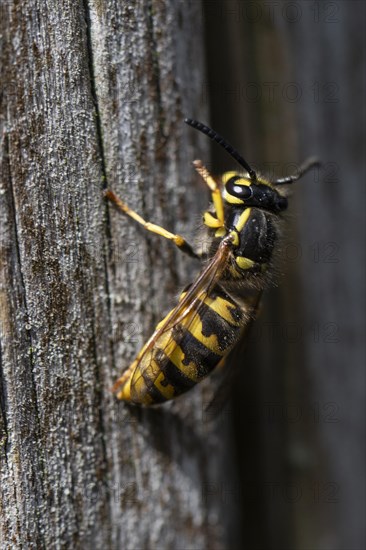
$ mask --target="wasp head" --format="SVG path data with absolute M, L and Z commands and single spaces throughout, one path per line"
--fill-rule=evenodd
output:
M 288 205 L 287 198 L 281 195 L 273 186 L 261 179 L 257 179 L 254 181 L 248 177 L 239 174 L 235 172 L 228 172 L 223 175 L 223 180 L 224 188 L 223 197 L 226 202 L 233 205 L 241 205 L 245 207 L 255 207 L 265 209 L 274 213 L 278 213 L 286 209 Z

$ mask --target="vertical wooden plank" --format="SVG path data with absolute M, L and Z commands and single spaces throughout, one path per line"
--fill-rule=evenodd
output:
M 101 173 L 99 152 L 95 132 L 93 100 L 90 91 L 83 5 L 76 3 L 62 6 L 52 2 L 41 7 L 30 1 L 21 4 L 9 2 L 3 6 L 2 21 L 5 37 L 2 81 L 5 85 L 3 103 L 1 218 L 2 222 L 1 309 L 2 320 L 1 341 L 2 406 L 4 437 L 1 459 L 2 475 L 2 547 L 48 547 L 56 541 L 58 546 L 75 544 L 82 539 L 100 544 L 109 538 L 109 525 L 97 519 L 107 517 L 109 504 L 105 497 L 91 503 L 106 469 L 100 380 L 105 376 L 105 362 L 108 358 L 104 250 L 104 212 L 101 196 Z
M 5 83 L 2 107 L 0 219 L 2 223 L 0 277 L 1 353 L 0 357 L 1 513 L 1 547 L 6 548 L 88 548 L 225 548 L 229 542 L 227 528 L 234 516 L 222 493 L 231 475 L 225 452 L 228 437 L 203 420 L 202 404 L 210 384 L 176 403 L 159 410 L 135 411 L 116 401 L 108 390 L 175 296 L 180 284 L 187 284 L 198 266 L 184 261 L 168 244 L 144 233 L 105 204 L 101 191 L 106 182 L 144 216 L 190 236 L 193 220 L 207 201 L 189 163 L 208 146 L 182 124 L 184 116 L 206 117 L 207 108 L 201 98 L 203 71 L 201 4 L 148 0 L 132 2 L 26 2 L 8 2 L 2 6 L 3 37 L 1 82 Z
M 314 193 L 302 187 L 297 208 L 304 212 L 300 219 L 300 242 L 304 252 L 300 262 L 302 299 L 305 325 L 312 330 L 305 341 L 305 375 L 309 388 L 309 401 L 315 408 L 315 428 L 312 441 L 308 436 L 302 446 L 306 460 L 301 463 L 301 452 L 296 452 L 297 442 L 292 432 L 292 445 L 300 460 L 294 461 L 294 476 L 300 476 L 303 463 L 311 473 L 311 514 L 297 515 L 297 546 L 302 549 L 313 540 L 325 548 L 362 548 L 366 542 L 363 518 L 365 514 L 365 448 L 362 435 L 365 430 L 364 396 L 365 382 L 364 361 L 364 340 L 365 316 L 363 307 L 365 271 L 364 197 L 365 163 L 365 81 L 363 67 L 365 63 L 365 3 L 356 1 L 351 4 L 341 1 L 324 5 L 317 1 L 305 11 L 306 3 L 296 32 L 290 27 L 289 36 L 294 48 L 293 60 L 294 74 L 304 92 L 304 99 L 299 106 L 299 148 L 312 141 L 324 163 L 319 182 L 315 182 Z

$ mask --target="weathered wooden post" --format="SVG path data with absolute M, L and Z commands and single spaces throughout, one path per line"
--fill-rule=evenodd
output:
M 226 548 L 228 543 L 225 528 L 233 516 L 223 498 L 227 474 L 222 472 L 226 434 L 217 437 L 203 419 L 201 388 L 181 402 L 157 411 L 134 413 L 110 394 L 110 387 L 181 287 L 188 282 L 198 267 L 180 258 L 179 253 L 158 237 L 148 235 L 107 205 L 101 191 L 108 184 L 144 216 L 190 236 L 205 199 L 190 163 L 199 153 L 207 152 L 207 143 L 183 125 L 184 116 L 207 117 L 207 108 L 202 99 L 203 67 L 201 2 L 50 2 L 42 4 L 29 0 L 20 3 L 10 1 L 2 5 L 3 45 L 2 55 L 1 160 L 0 216 L 1 224 L 0 295 L 1 346 L 0 351 L 0 396 L 1 548 L 169 548 L 175 547 Z

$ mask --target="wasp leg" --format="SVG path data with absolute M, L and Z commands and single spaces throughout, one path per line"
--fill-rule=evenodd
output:
M 211 224 L 209 223 L 205 224 L 214 227 L 224 227 L 224 208 L 222 196 L 221 191 L 219 187 L 214 179 L 207 169 L 200 160 L 195 160 L 193 164 L 196 170 L 205 182 L 209 188 L 211 192 L 212 199 L 214 206 L 217 219 L 215 224 L 214 220 L 210 220 Z M 214 217 L 211 215 L 212 219 Z
M 170 232 L 162 227 L 150 222 L 145 221 L 141 216 L 131 209 L 111 190 L 107 189 L 104 193 L 106 197 L 112 201 L 117 207 L 133 219 L 139 223 L 147 230 L 163 237 L 171 241 L 182 251 L 192 257 L 199 258 L 199 255 L 195 252 L 190 244 L 181 236 Z

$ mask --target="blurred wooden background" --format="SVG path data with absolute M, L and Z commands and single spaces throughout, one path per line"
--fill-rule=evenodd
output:
M 259 2 L 200 0 L 46 3 L 9 1 L 1 4 L 1 41 L 0 338 L 0 547 L 5 548 L 87 548 L 231 550 L 242 547 L 258 550 L 363 550 L 365 505 L 364 312 L 365 86 L 364 1 Z M 216 384 L 210 380 L 177 402 L 153 411 L 134 411 L 114 399 L 108 389 L 197 268 L 166 243 L 143 232 L 104 203 L 101 190 L 107 183 L 144 216 L 191 237 L 208 200 L 190 164 L 194 158 L 209 159 L 208 141 L 183 125 L 184 116 L 199 118 L 227 137 L 259 171 L 286 175 L 311 153 L 320 157 L 324 167 L 295 184 L 287 234 L 282 250 L 277 287 L 268 292 L 245 355 L 239 355 L 240 378 L 221 417 L 210 419 L 202 411 Z M 233 167 L 231 160 L 215 146 L 211 165 L 216 174 Z
M 233 408 L 241 483 L 239 493 L 242 506 L 242 528 L 247 547 L 255 549 L 360 550 L 365 547 L 365 398 L 364 311 L 365 256 L 365 71 L 365 2 L 212 2 L 205 3 L 208 77 L 205 93 L 210 102 L 211 124 L 231 141 L 256 168 L 284 175 L 312 153 L 323 161 L 321 172 L 309 175 L 294 186 L 290 212 L 290 227 L 282 253 L 283 263 L 278 287 L 268 292 L 261 318 L 252 335 L 250 349 L 242 369 L 242 383 L 237 391 Z M 227 157 L 215 148 L 215 168 L 219 172 L 227 168 Z

